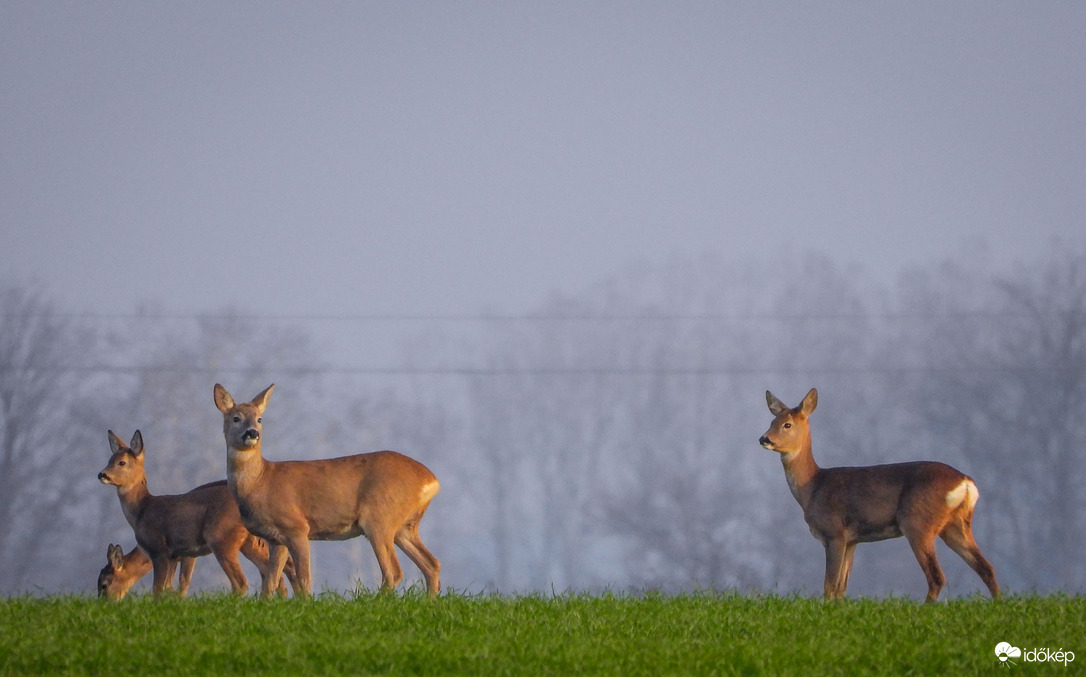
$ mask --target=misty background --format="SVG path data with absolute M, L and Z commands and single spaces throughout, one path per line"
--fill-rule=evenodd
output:
M 1006 591 L 1083 591 L 1083 420 L 1086 382 L 1086 125 L 1086 8 L 1076 4 L 908 3 L 546 3 L 169 4 L 9 2 L 0 13 L 0 592 L 90 592 L 109 542 L 135 545 L 113 489 L 95 480 L 110 454 L 105 431 L 144 433 L 151 493 L 178 493 L 225 475 L 225 447 L 210 390 L 217 381 L 243 399 L 276 382 L 265 418 L 265 455 L 274 461 L 395 448 L 429 465 L 444 486 L 420 527 L 450 589 L 499 592 L 727 588 L 820 594 L 824 559 L 787 487 L 777 455 L 756 444 L 769 422 L 766 388 L 792 406 L 814 385 L 821 403 L 812 420 L 815 457 L 824 467 L 932 458 L 974 476 L 981 490 L 974 531 Z M 898 539 L 859 548 L 850 593 L 922 595 L 927 587 L 905 541 Z M 368 543 L 358 539 L 314 547 L 315 589 L 346 590 L 380 580 Z M 940 544 L 950 596 L 983 590 L 974 573 Z M 202 558 L 193 587 L 225 590 L 227 581 L 212 558 Z

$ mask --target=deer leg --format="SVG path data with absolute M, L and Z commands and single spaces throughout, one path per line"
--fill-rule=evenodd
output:
M 165 555 L 160 555 L 152 559 L 153 571 L 153 580 L 152 591 L 154 596 L 158 596 L 164 592 L 172 589 L 172 578 L 175 570 L 176 562 L 171 560 Z
M 281 576 L 282 568 L 288 556 L 288 548 L 284 545 L 276 544 L 268 542 L 269 551 L 268 566 L 268 574 L 262 577 L 261 595 L 266 598 L 272 597 L 278 588 Z M 295 590 L 297 596 L 299 591 Z
M 396 537 L 395 544 L 411 559 L 424 575 L 428 591 L 431 596 L 436 596 L 440 589 L 439 575 L 440 571 L 440 563 L 425 546 L 418 535 L 418 527 L 416 523 L 402 528 Z
M 250 534 L 241 544 L 240 552 L 256 566 L 261 576 L 261 591 L 267 584 L 267 579 L 270 574 L 270 551 L 266 541 Z M 279 585 L 276 589 L 279 596 L 283 598 L 287 597 L 287 590 L 281 576 Z M 284 567 L 284 574 L 289 569 L 288 575 L 294 584 L 293 567 L 289 557 Z
M 395 536 L 382 531 L 373 534 L 367 533 L 379 565 L 382 575 L 382 591 L 391 590 L 395 588 L 404 577 L 396 555 L 394 547 Z
M 938 562 L 934 544 L 934 536 L 915 532 L 906 532 L 905 534 L 917 560 L 924 572 L 928 584 L 927 603 L 936 601 L 946 581 L 945 577 Z
M 282 548 L 281 554 L 277 555 L 274 547 L 272 553 L 275 566 L 275 580 L 270 584 L 275 586 L 266 592 L 266 596 L 271 596 L 271 592 L 278 587 L 282 577 L 282 573 L 287 561 L 287 549 L 289 549 L 289 554 L 293 561 L 298 584 L 294 586 L 295 597 L 304 597 L 308 598 L 312 596 L 311 562 L 310 557 L 310 548 L 307 533 L 301 536 L 290 538 L 286 548 Z
M 974 538 L 971 528 L 967 522 L 952 521 L 942 532 L 941 536 L 945 543 L 967 563 L 977 574 L 986 585 L 993 599 L 998 599 L 1001 595 L 993 567 L 980 550 Z
M 215 549 L 214 554 L 220 566 L 226 575 L 231 585 L 232 592 L 237 595 L 242 596 L 246 594 L 248 589 L 248 583 L 238 559 L 238 550 L 233 547 L 236 544 L 230 544 L 225 548 Z
M 180 559 L 179 584 L 179 594 L 183 597 L 187 595 L 187 591 L 189 587 L 193 573 L 196 560 L 196 557 L 185 557 Z M 170 577 L 172 580 L 172 573 Z
M 849 550 L 848 542 L 843 539 L 825 541 L 826 569 L 824 584 L 824 596 L 826 600 L 840 599 L 844 596 L 847 583 L 847 569 L 849 565 L 847 554 Z
M 846 547 L 844 554 L 843 569 L 841 588 L 842 597 L 847 587 L 853 564 L 855 551 L 858 544 L 857 542 L 850 542 Z
M 288 557 L 284 565 L 282 572 L 290 582 L 292 590 L 294 591 L 296 597 L 301 587 L 298 577 L 296 569 L 294 565 L 293 558 Z M 280 595 L 285 597 L 287 593 L 286 586 L 282 580 L 283 576 L 280 576 Z

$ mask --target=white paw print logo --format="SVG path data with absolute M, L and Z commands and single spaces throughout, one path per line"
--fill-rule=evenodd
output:
M 1016 663 L 1010 658 L 1020 658 L 1022 654 L 1021 649 L 1012 645 L 1007 642 L 999 642 L 995 648 L 995 654 L 1001 663 L 1001 667 L 1007 665 Z

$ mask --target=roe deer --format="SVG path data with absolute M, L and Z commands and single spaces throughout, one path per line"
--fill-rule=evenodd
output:
M 288 550 L 294 561 L 302 595 L 311 595 L 310 540 L 342 540 L 364 535 L 371 544 L 382 573 L 382 589 L 393 589 L 403 578 L 394 543 L 421 569 L 430 595 L 438 594 L 440 564 L 419 538 L 419 523 L 440 486 L 437 479 L 426 466 L 397 452 L 383 451 L 320 460 L 271 462 L 261 457 L 262 419 L 273 384 L 248 403 L 238 404 L 221 385 L 214 385 L 214 402 L 222 413 L 227 456 L 227 479 L 239 506 L 246 527 L 272 544 L 273 575 L 265 581 L 265 596 L 278 579 L 275 575 Z
M 152 563 L 149 557 L 137 546 L 125 555 L 120 545 L 110 544 L 107 549 L 107 565 L 100 571 L 97 581 L 98 596 L 106 598 L 111 601 L 118 601 L 124 598 L 130 588 L 141 578 L 152 570 Z M 184 558 L 182 562 L 182 579 L 187 566 L 190 577 L 194 558 Z M 187 591 L 188 580 L 184 580 L 184 586 Z
M 123 513 L 135 533 L 137 542 L 150 558 L 154 573 L 153 592 L 156 596 L 171 588 L 173 575 L 178 563 L 182 564 L 179 586 L 181 596 L 186 595 L 196 557 L 213 553 L 226 574 L 235 593 L 244 595 L 249 586 L 238 560 L 239 551 L 257 566 L 265 582 L 269 577 L 269 550 L 267 544 L 248 532 L 242 523 L 238 509 L 225 480 L 202 485 L 184 494 L 156 496 L 149 493 L 144 465 L 144 445 L 141 433 L 137 429 L 129 446 L 110 430 L 108 434 L 112 454 L 108 464 L 97 476 L 103 484 L 116 486 Z M 277 587 L 281 596 L 286 596 L 285 584 L 279 583 Z M 294 586 L 293 567 L 289 565 L 286 571 Z
M 979 493 L 972 478 L 943 463 L 923 461 L 858 467 L 821 468 L 814 462 L 808 418 L 817 405 L 817 391 L 812 388 L 797 408 L 791 410 L 767 390 L 766 399 L 774 420 L 760 440 L 761 447 L 780 453 L 789 488 L 800 505 L 811 532 L 825 547 L 826 565 L 824 593 L 826 599 L 840 599 L 845 594 L 856 544 L 906 536 L 928 582 L 927 601 L 935 601 L 946 582 L 937 558 L 933 539 L 938 536 L 976 572 L 988 588 L 993 599 L 1001 596 L 993 567 L 980 551 L 972 532 L 972 518 Z

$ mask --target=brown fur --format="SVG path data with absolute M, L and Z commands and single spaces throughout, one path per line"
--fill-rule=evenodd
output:
M 98 597 L 104 597 L 111 601 L 118 601 L 124 598 L 130 588 L 141 578 L 152 570 L 152 561 L 138 546 L 133 548 L 125 555 L 120 545 L 110 544 L 107 548 L 107 565 L 100 571 L 97 582 Z M 182 570 L 187 565 L 182 561 Z
M 813 459 L 808 418 L 817 405 L 817 391 L 812 388 L 798 408 L 790 409 L 767 390 L 767 403 L 775 419 L 759 441 L 764 448 L 780 453 L 789 486 L 800 505 L 812 535 L 824 544 L 826 555 L 824 594 L 827 599 L 840 599 L 845 593 L 857 543 L 906 536 L 926 577 L 928 585 L 927 601 L 936 601 L 945 583 L 945 577 L 936 557 L 934 538 L 939 535 L 980 577 L 994 598 L 1001 596 L 993 568 L 980 551 L 972 534 L 972 519 L 977 496 L 976 486 L 972 479 L 946 464 L 935 462 L 914 462 L 858 467 L 820 468 Z
M 180 593 L 183 597 L 187 592 L 194 564 L 194 558 L 213 553 L 226 574 L 235 593 L 244 594 L 249 586 L 238 560 L 239 551 L 256 565 L 263 579 L 267 581 L 269 570 L 269 551 L 267 543 L 249 533 L 244 527 L 236 504 L 225 480 L 202 485 L 184 494 L 156 496 L 149 493 L 144 465 L 144 447 L 141 433 L 137 430 L 129 447 L 110 430 L 108 434 L 112 453 L 108 464 L 97 476 L 102 483 L 116 486 L 123 513 L 135 533 L 137 542 L 150 558 L 154 572 L 153 593 L 157 595 L 172 588 L 172 579 L 178 563 L 182 564 L 179 582 Z M 286 588 L 277 583 L 281 595 L 286 596 Z M 293 585 L 293 566 L 287 573 Z
M 272 543 L 273 565 L 289 553 L 294 560 L 301 591 L 295 586 L 295 594 L 311 595 L 310 540 L 341 540 L 364 535 L 370 542 L 382 571 L 383 589 L 393 589 L 404 577 L 393 546 L 398 546 L 421 569 L 431 595 L 439 591 L 440 562 L 425 547 L 418 534 L 419 523 L 439 486 L 436 476 L 422 464 L 397 452 L 385 451 L 319 460 L 274 462 L 263 459 L 261 449 L 262 416 L 273 385 L 247 403 L 238 404 L 220 384 L 214 387 L 214 402 L 223 415 L 227 457 L 227 477 L 247 528 Z M 274 576 L 264 583 L 274 585 Z

